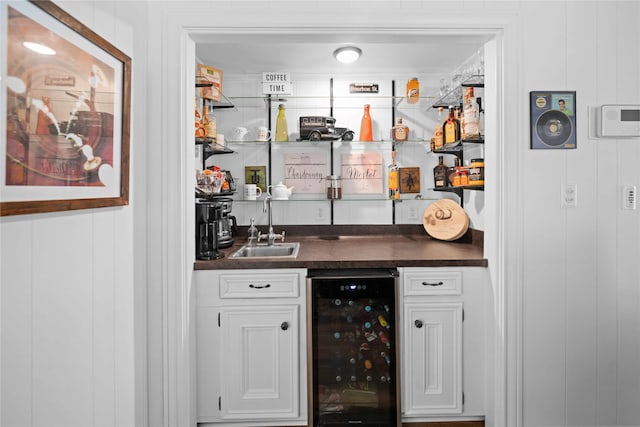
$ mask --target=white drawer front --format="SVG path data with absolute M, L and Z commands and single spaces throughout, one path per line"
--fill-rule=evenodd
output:
M 462 272 L 458 271 L 437 271 L 425 270 L 423 271 L 406 271 L 403 277 L 404 291 L 404 295 L 408 296 L 413 295 L 462 295 Z
M 294 298 L 299 296 L 300 289 L 299 276 L 297 273 L 281 273 L 273 274 L 265 273 L 257 275 L 255 274 L 223 274 L 220 275 L 219 288 L 221 299 L 238 298 L 277 298 L 290 297 Z

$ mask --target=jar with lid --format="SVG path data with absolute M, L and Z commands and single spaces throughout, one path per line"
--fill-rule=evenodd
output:
M 480 186 L 484 185 L 484 159 L 480 158 L 475 159 L 471 159 L 468 170 L 469 172 L 468 181 L 468 185 L 473 186 Z
M 327 199 L 341 199 L 342 195 L 341 176 L 331 175 L 326 177 L 327 187 Z

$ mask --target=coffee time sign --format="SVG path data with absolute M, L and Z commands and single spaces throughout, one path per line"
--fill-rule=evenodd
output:
M 291 94 L 291 78 L 289 72 L 263 72 L 262 76 L 263 94 L 268 95 L 286 95 Z

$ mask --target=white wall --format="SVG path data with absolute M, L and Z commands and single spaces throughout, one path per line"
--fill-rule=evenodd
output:
M 524 2 L 519 9 L 521 15 L 522 87 L 506 108 L 521 108 L 526 125 L 526 96 L 529 90 L 564 89 L 577 91 L 577 149 L 562 151 L 523 151 L 520 164 L 522 236 L 522 262 L 521 281 L 522 315 L 524 425 L 528 426 L 591 425 L 640 426 L 640 262 L 640 212 L 621 210 L 621 185 L 632 184 L 640 187 L 640 140 L 588 139 L 588 107 L 611 103 L 640 104 L 640 2 L 575 2 L 536 4 Z M 578 183 L 578 208 L 562 208 L 560 204 L 561 184 Z M 525 127 L 519 130 L 521 144 L 527 140 Z
M 56 3 L 76 18 L 133 58 L 130 205 L 125 207 L 96 209 L 57 213 L 3 217 L 0 221 L 1 360 L 0 425 L 9 427 L 26 426 L 88 426 L 93 425 L 132 426 L 145 424 L 146 408 L 145 271 L 137 267 L 144 264 L 144 252 L 139 252 L 139 244 L 145 240 L 144 217 L 146 212 L 144 194 L 140 189 L 144 184 L 144 113 L 145 91 L 144 80 L 146 53 L 139 31 L 146 28 L 145 13 L 147 5 L 143 3 L 69 1 Z

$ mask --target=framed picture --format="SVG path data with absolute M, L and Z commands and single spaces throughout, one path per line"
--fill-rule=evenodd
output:
M 400 167 L 399 170 L 399 179 L 400 193 L 420 193 L 420 167 Z
M 0 5 L 1 34 L 0 41 L 0 89 L 2 93 L 0 105 L 0 120 L 5 121 L 0 138 L 0 215 L 11 215 L 128 205 L 131 68 L 131 59 L 49 0 L 21 1 L 5 0 Z
M 531 126 L 531 149 L 576 149 L 576 91 L 531 91 L 530 96 Z

